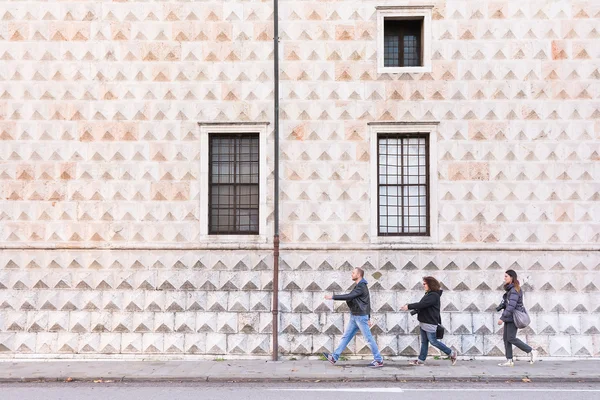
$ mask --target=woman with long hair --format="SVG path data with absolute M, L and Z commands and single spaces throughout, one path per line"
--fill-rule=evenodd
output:
M 410 362 L 411 365 L 419 366 L 424 364 L 427 357 L 429 344 L 437 348 L 450 357 L 452 365 L 455 365 L 457 360 L 457 352 L 453 351 L 437 339 L 436 332 L 439 324 L 441 324 L 441 313 L 440 315 L 441 303 L 440 298 L 442 294 L 441 285 L 434 277 L 430 276 L 423 277 L 423 286 L 425 290 L 425 294 L 421 300 L 417 303 L 407 304 L 400 309 L 404 311 L 411 310 L 416 310 L 418 314 L 418 320 L 420 323 L 421 349 L 418 359 Z
M 503 338 L 505 347 L 505 353 L 507 361 L 497 365 L 505 367 L 514 367 L 512 346 L 514 345 L 523 351 L 528 354 L 530 363 L 534 364 L 534 352 L 531 346 L 528 345 L 516 337 L 518 328 L 515 326 L 513 314 L 515 310 L 525 311 L 523 303 L 523 292 L 517 277 L 517 273 L 513 270 L 506 270 L 504 277 L 504 287 L 505 291 L 502 304 L 504 308 L 502 315 L 498 321 L 498 325 L 504 324 Z

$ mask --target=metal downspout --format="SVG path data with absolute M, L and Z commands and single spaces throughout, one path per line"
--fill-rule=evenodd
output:
M 273 316 L 272 323 L 273 348 L 272 353 L 273 362 L 278 360 L 278 308 L 279 286 L 279 40 L 278 33 L 279 29 L 278 18 L 278 0 L 274 0 L 273 5 L 274 33 L 274 131 L 274 221 L 273 254 L 274 260 L 273 269 L 273 280 L 272 284 L 273 288 L 272 311 Z

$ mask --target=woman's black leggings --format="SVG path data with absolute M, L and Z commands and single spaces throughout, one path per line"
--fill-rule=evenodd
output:
M 505 347 L 505 353 L 507 359 L 513 359 L 513 353 L 512 346 L 514 345 L 526 353 L 530 353 L 532 350 L 531 346 L 528 345 L 521 340 L 516 337 L 518 328 L 516 326 L 513 322 L 504 322 L 504 331 L 503 336 Z

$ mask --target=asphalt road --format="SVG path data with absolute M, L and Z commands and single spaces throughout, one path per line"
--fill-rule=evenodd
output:
M 506 399 L 525 398 L 529 400 L 565 399 L 572 400 L 587 400 L 600 398 L 600 384 L 542 384 L 517 382 L 500 384 L 462 383 L 444 383 L 438 382 L 414 384 L 410 383 L 347 383 L 313 383 L 267 384 L 263 383 L 225 384 L 161 382 L 157 383 L 123 383 L 107 382 L 87 383 L 83 382 L 59 383 L 30 383 L 0 384 L 0 399 L 5 400 L 27 400 L 31 399 L 58 400 L 83 400 L 96 399 L 127 400 L 256 400 L 308 400 L 328 400 L 333 399 L 356 400 L 411 399 L 427 400 L 480 399 Z

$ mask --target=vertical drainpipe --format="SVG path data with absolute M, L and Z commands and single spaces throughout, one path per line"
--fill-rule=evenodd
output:
M 274 231 L 273 244 L 274 248 L 273 253 L 274 260 L 273 267 L 273 280 L 272 284 L 273 288 L 272 311 L 273 316 L 272 323 L 272 341 L 273 345 L 272 356 L 273 361 L 278 361 L 278 318 L 279 276 L 279 41 L 278 32 L 279 28 L 278 19 L 278 0 L 274 0 L 273 5 L 274 35 L 274 134 Z

